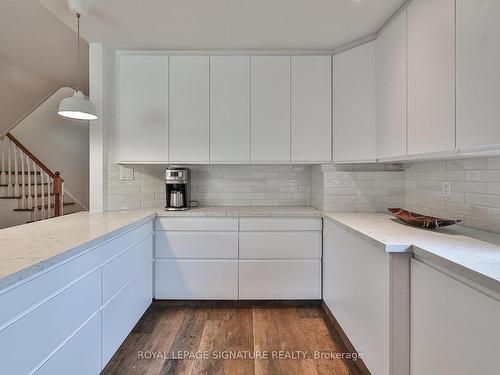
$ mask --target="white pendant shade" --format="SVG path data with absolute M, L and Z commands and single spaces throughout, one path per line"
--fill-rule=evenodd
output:
M 90 101 L 84 95 L 81 91 L 75 91 L 74 96 L 63 99 L 60 104 L 58 114 L 64 117 L 81 120 L 95 120 L 98 118 L 96 108 L 94 104 Z

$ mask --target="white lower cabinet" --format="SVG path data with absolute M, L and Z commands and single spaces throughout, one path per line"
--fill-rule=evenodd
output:
M 498 322 L 500 315 L 500 302 L 487 296 L 443 273 L 417 260 L 412 260 L 411 269 L 411 375 L 441 374 L 466 375 L 471 374 L 498 374 L 498 363 L 493 359 L 498 357 L 500 326 Z
M 102 367 L 104 368 L 113 355 L 151 303 L 152 299 L 152 265 L 150 265 L 135 278 L 115 297 L 102 309 Z
M 202 259 L 204 260 L 182 259 L 156 259 L 155 278 L 155 298 L 162 299 L 211 299 L 234 300 L 238 299 L 238 261 L 234 260 Z
M 321 259 L 321 232 L 317 231 L 299 231 L 295 232 L 241 232 L 239 238 L 239 259 L 266 258 L 299 259 L 308 259 L 312 258 L 317 259 Z
M 0 331 L 1 372 L 5 374 L 25 374 L 29 373 L 45 362 L 61 344 L 84 324 L 87 319 L 99 310 L 100 302 L 100 271 L 95 271 L 71 285 L 55 296 L 26 314 L 21 316 L 11 324 Z
M 101 370 L 101 314 L 99 312 L 88 322 L 58 351 L 34 374 L 39 375 L 50 375 L 67 374 L 78 375 L 99 374 Z
M 240 260 L 239 265 L 239 298 L 252 300 L 271 299 L 321 299 L 321 260 L 280 260 Z
M 94 241 L 71 258 L 63 261 L 13 286 L 0 291 L 0 374 L 12 374 L 98 374 L 120 345 L 152 301 L 152 263 L 153 257 L 152 220 L 127 228 L 121 233 Z
M 323 234 L 323 300 L 342 328 L 356 350 L 363 353 L 363 361 L 372 375 L 409 375 L 409 305 L 410 253 L 388 253 L 382 248 L 329 220 L 325 220 Z M 430 372 L 427 374 L 437 374 L 440 372 Z

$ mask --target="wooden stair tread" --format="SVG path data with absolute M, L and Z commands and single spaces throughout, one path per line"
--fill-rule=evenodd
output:
M 33 171 L 24 171 L 24 173 L 22 171 L 18 171 L 17 174 L 20 175 L 25 174 L 26 175 L 28 174 L 33 175 L 36 173 Z M 14 171 L 0 171 L 0 176 L 1 174 L 10 175 L 14 175 L 17 173 Z M 39 175 L 41 174 L 40 171 L 37 171 L 36 174 Z
M 6 196 L 0 196 L 0 199 L 22 199 L 23 196 L 21 195 L 19 196 L 10 196 L 12 197 Z M 56 195 L 53 193 L 48 193 L 44 194 L 44 196 L 48 196 L 48 195 L 52 196 Z M 37 194 L 36 197 L 41 197 L 42 195 L 43 194 Z M 24 196 L 27 198 L 30 196 L 27 194 Z M 35 194 L 32 194 L 31 197 L 34 198 L 35 196 Z
M 36 185 L 38 186 L 41 185 L 49 185 L 49 183 L 37 183 Z M 0 184 L 0 187 L 7 187 L 10 185 L 8 184 Z M 36 183 L 27 184 L 26 182 L 24 185 L 29 185 L 34 186 L 35 184 Z M 21 186 L 23 185 L 22 183 L 18 183 L 17 185 Z M 12 184 L 11 185 L 11 186 L 15 186 L 17 184 L 14 183 Z
M 20 212 L 27 212 L 34 211 L 34 208 L 15 208 L 17 209 L 13 209 L 13 211 Z M 75 202 L 65 202 L 64 201 L 63 206 L 68 206 L 75 205 Z M 42 209 L 42 205 L 38 205 L 37 209 L 40 210 Z M 43 208 L 48 209 L 48 205 L 46 203 Z M 54 206 L 55 205 L 51 204 L 50 207 L 53 208 Z

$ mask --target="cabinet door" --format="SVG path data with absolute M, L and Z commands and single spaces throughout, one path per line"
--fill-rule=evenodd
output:
M 160 299 L 215 299 L 234 300 L 238 299 L 238 260 L 206 259 L 157 259 L 155 263 L 155 298 Z
M 167 126 L 168 78 L 167 73 L 168 59 L 164 56 L 129 56 L 125 55 L 119 57 L 119 111 L 118 115 L 119 133 L 119 149 L 120 161 L 127 162 L 168 161 L 167 147 Z
M 290 162 L 290 56 L 257 56 L 251 58 L 251 162 Z
M 334 161 L 376 161 L 375 95 L 375 42 L 371 42 L 334 56 L 334 104 Z
M 457 106 L 457 148 L 463 151 L 496 148 L 500 149 L 500 50 L 497 45 L 500 38 L 500 25 L 499 21 L 500 1 L 482 1 L 457 0 Z
M 489 297 L 454 279 L 416 260 L 411 261 L 411 375 L 446 374 L 460 375 L 475 374 L 498 374 L 498 341 L 500 337 L 500 326 L 497 321 L 500 314 L 500 302 Z M 471 343 L 480 343 L 472 346 Z
M 455 0 L 414 0 L 407 8 L 408 36 L 408 56 L 408 154 L 413 155 L 443 152 L 454 152 L 455 146 Z
M 291 162 L 314 162 L 331 160 L 332 133 L 331 112 L 331 56 L 294 56 L 292 60 L 292 84 L 291 147 Z
M 199 162 L 203 163 L 209 161 L 209 56 L 171 56 L 170 62 L 170 161 L 175 162 Z
M 377 156 L 381 159 L 403 159 L 406 155 L 406 48 L 406 11 L 402 11 L 382 33 L 376 41 L 376 100 Z
M 250 158 L 250 56 L 212 56 L 210 60 L 210 162 L 249 162 Z

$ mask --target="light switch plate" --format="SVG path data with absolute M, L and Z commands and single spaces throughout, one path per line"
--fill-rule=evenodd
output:
M 124 166 L 121 166 L 120 169 L 120 180 L 125 181 L 130 181 L 134 180 L 134 171 L 132 168 L 128 168 Z
M 443 182 L 442 187 L 442 196 L 446 198 L 450 198 L 452 193 L 452 187 L 451 182 Z

